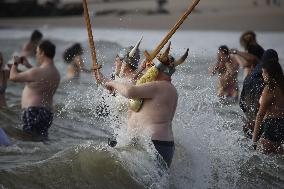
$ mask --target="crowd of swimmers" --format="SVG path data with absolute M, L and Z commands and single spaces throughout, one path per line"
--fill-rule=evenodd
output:
M 243 127 L 243 131 L 247 137 L 252 139 L 254 148 L 257 148 L 265 153 L 278 153 L 283 154 L 283 150 L 281 145 L 284 141 L 284 81 L 283 70 L 279 62 L 279 58 L 277 52 L 272 49 L 265 50 L 257 43 L 255 31 L 247 31 L 240 36 L 240 43 L 244 50 L 230 49 L 227 46 L 223 45 L 219 47 L 217 55 L 217 63 L 210 69 L 210 73 L 213 74 L 218 73 L 218 95 L 223 102 L 223 100 L 231 102 L 239 100 L 240 107 L 244 113 L 246 121 Z M 243 87 L 241 91 L 240 98 L 238 96 L 238 73 L 239 67 L 244 68 L 244 76 Z
M 210 70 L 210 74 L 218 74 L 218 95 L 222 101 L 238 102 L 246 118 L 246 122 L 243 129 L 247 137 L 252 138 L 254 149 L 258 148 L 266 153 L 282 153 L 282 142 L 284 142 L 284 78 L 277 52 L 272 49 L 265 50 L 257 43 L 256 35 L 252 30 L 241 35 L 240 42 L 244 50 L 230 49 L 224 45 L 219 47 L 217 55 L 217 63 Z M 188 49 L 180 59 L 176 60 L 170 53 L 171 44 L 169 43 L 164 52 L 158 55 L 151 61 L 145 61 L 141 64 L 139 47 L 142 37 L 134 46 L 130 46 L 119 51 L 114 61 L 115 69 L 111 77 L 104 76 L 98 67 L 94 69 L 94 75 L 98 82 L 118 100 L 120 111 L 127 111 L 127 125 L 129 136 L 135 137 L 146 131 L 150 133 L 153 145 L 169 167 L 172 160 L 175 148 L 174 137 L 172 129 L 172 122 L 177 107 L 178 95 L 176 88 L 171 82 L 171 78 L 175 71 L 177 66 L 183 63 L 188 55 Z M 23 133 L 37 139 L 44 140 L 48 138 L 48 132 L 53 120 L 53 97 L 59 85 L 60 75 L 53 61 L 57 47 L 50 41 L 43 39 L 42 33 L 36 30 L 32 35 L 30 40 L 24 47 L 20 56 L 14 56 L 11 65 L 4 69 L 4 60 L 0 52 L 0 107 L 6 106 L 5 95 L 8 80 L 15 82 L 25 83 L 21 100 Z M 67 74 L 66 79 L 78 79 L 82 71 L 87 73 L 92 72 L 85 67 L 82 55 L 84 51 L 80 43 L 75 43 L 64 51 L 63 58 L 67 65 Z M 244 68 L 244 79 L 243 86 L 239 99 L 238 73 L 240 68 Z M 9 138 L 1 128 L 0 130 L 0 145 L 12 144 Z M 36 61 L 35 65 L 30 63 L 30 57 L 34 57 Z M 109 146 L 115 146 L 117 141 L 110 141 Z M 19 65 L 26 67 L 26 71 L 20 71 Z

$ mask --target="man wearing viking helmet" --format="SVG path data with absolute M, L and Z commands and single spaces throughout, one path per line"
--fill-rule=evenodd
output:
M 142 36 L 141 39 L 137 42 L 135 46 L 130 46 L 126 48 L 121 49 L 117 55 L 115 61 L 115 71 L 114 75 L 115 79 L 120 78 L 124 78 L 132 82 L 135 82 L 131 80 L 134 77 L 135 73 L 138 68 L 138 66 L 140 58 L 140 53 L 139 46 L 142 40 Z
M 122 80 L 120 79 L 131 81 L 135 73 L 138 68 L 138 66 L 140 58 L 140 53 L 139 46 L 142 40 L 142 36 L 141 39 L 136 43 L 134 47 L 132 46 L 127 47 L 120 50 L 115 59 L 115 70 L 113 74 L 112 75 L 112 79 L 115 80 Z M 104 83 L 110 80 L 104 76 L 98 69 L 95 73 L 95 77 L 101 82 Z
M 142 36 L 141 39 L 133 46 L 135 47 L 131 46 L 124 48 L 122 48 L 117 55 L 115 61 L 115 71 L 112 75 L 112 79 L 117 81 L 131 83 L 129 84 L 134 84 L 134 81 L 132 79 L 138 67 L 138 65 L 140 58 L 140 53 L 139 46 L 142 40 Z M 115 96 L 115 100 L 117 107 L 116 107 L 119 112 L 125 112 L 127 109 L 127 105 L 128 99 L 120 95 L 113 95 Z M 105 102 L 105 101 L 104 97 L 103 100 L 96 108 L 96 112 L 98 116 L 106 117 L 110 113 Z M 102 83 L 104 83 L 111 80 L 107 78 L 98 70 L 94 73 L 97 74 L 96 77 Z
M 170 44 L 169 44 L 165 52 L 156 58 L 151 62 L 154 66 L 147 70 L 144 76 L 139 79 L 135 85 L 113 81 L 108 82 L 104 85 L 111 91 L 115 90 L 124 96 L 133 100 L 129 102 L 128 127 L 128 131 L 135 136 L 135 134 L 145 131 L 148 133 L 150 132 L 152 141 L 159 154 L 163 157 L 164 161 L 170 166 L 174 152 L 174 139 L 172 129 L 172 121 L 176 110 L 178 98 L 177 90 L 171 82 L 171 76 L 175 71 L 175 67 L 184 62 L 188 55 L 188 48 L 184 55 L 177 61 L 169 54 Z

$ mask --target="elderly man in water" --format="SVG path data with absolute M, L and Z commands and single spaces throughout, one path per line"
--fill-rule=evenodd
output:
M 54 64 L 53 59 L 55 55 L 55 50 L 56 48 L 54 44 L 47 40 L 41 42 L 38 46 L 36 50 L 36 59 L 40 66 L 32 68 L 26 71 L 22 72 L 17 72 L 17 65 L 24 63 L 18 58 L 14 56 L 14 62 L 11 69 L 10 74 L 10 80 L 17 82 L 26 82 L 25 87 L 22 93 L 22 97 L 21 104 L 23 111 L 22 119 L 23 125 L 23 131 L 33 137 L 36 137 L 40 139 L 46 139 L 48 136 L 48 130 L 53 120 L 52 106 L 53 104 L 53 97 L 58 87 L 60 79 L 60 75 L 57 69 Z
M 155 65 L 146 72 L 138 81 L 138 83 L 144 80 L 147 82 L 139 85 L 134 85 L 113 81 L 108 82 L 104 85 L 111 91 L 114 90 L 126 97 L 130 99 L 137 99 L 133 101 L 130 101 L 129 105 L 128 124 L 128 131 L 134 136 L 139 133 L 151 133 L 151 139 L 156 149 L 169 167 L 171 164 L 175 148 L 174 143 L 174 138 L 172 128 L 172 121 L 174 117 L 177 105 L 178 97 L 177 90 L 171 82 L 171 77 L 175 70 L 175 67 L 180 64 L 186 59 L 188 52 L 179 60 L 175 61 L 173 57 L 169 55 L 170 44 L 165 52 L 154 60 Z

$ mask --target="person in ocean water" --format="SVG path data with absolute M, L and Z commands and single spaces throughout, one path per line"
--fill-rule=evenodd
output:
M 0 51 L 0 108 L 4 106 L 6 106 L 5 92 L 6 92 L 7 85 L 7 81 L 9 78 L 10 71 L 4 69 L 5 65 L 2 53 Z
M 53 120 L 53 114 L 52 109 L 53 101 L 53 97 L 58 87 L 60 79 L 60 75 L 53 61 L 55 54 L 55 50 L 56 48 L 54 44 L 47 40 L 43 40 L 38 46 L 36 52 L 36 57 L 37 61 L 40 66 L 35 67 L 31 68 L 26 71 L 22 72 L 18 72 L 17 68 L 19 64 L 22 64 L 21 60 L 17 57 L 14 57 L 14 62 L 11 69 L 10 74 L 10 80 L 16 82 L 26 82 L 24 89 L 22 93 L 21 106 L 23 110 L 22 119 L 23 127 L 23 131 L 34 139 L 42 140 L 47 139 L 48 135 L 48 130 Z
M 239 103 L 240 107 L 245 115 L 245 123 L 243 127 L 243 130 L 246 136 L 250 138 L 252 137 L 252 133 L 255 122 L 256 115 L 258 111 L 259 105 L 259 99 L 263 90 L 264 86 L 264 82 L 262 76 L 262 71 L 261 67 L 260 60 L 265 50 L 257 43 L 256 38 L 256 34 L 252 31 L 248 31 L 243 33 L 240 39 L 241 45 L 245 48 L 246 52 L 242 52 L 235 49 L 231 49 L 231 52 L 236 55 L 236 57 L 242 67 L 245 67 L 245 71 L 247 74 L 244 80 Z
M 38 30 L 34 30 L 31 35 L 30 40 L 22 47 L 22 51 L 21 56 L 23 56 L 27 58 L 32 57 L 34 58 L 36 55 L 36 49 L 38 45 L 42 39 L 43 37 L 42 33 Z
M 284 78 L 283 71 L 279 62 L 278 54 L 274 49 L 270 49 L 265 51 L 261 61 L 262 65 L 262 74 L 265 82 L 265 86 L 260 99 L 259 100 L 260 107 L 258 111 L 256 119 L 253 134 L 254 149 L 258 143 L 259 148 L 265 153 L 279 153 L 283 154 L 283 150 L 281 145 L 284 141 Z
M 128 131 L 130 135 L 134 137 L 149 132 L 151 135 L 152 142 L 156 149 L 168 166 L 172 165 L 171 164 L 175 148 L 172 127 L 172 121 L 174 117 L 177 105 L 178 97 L 177 90 L 171 82 L 171 77 L 174 72 L 176 66 L 184 62 L 188 54 L 188 50 L 182 58 L 176 61 L 170 54 L 169 56 L 170 44 L 165 52 L 155 58 L 152 64 L 156 64 L 152 68 L 148 69 L 144 76 L 143 75 L 139 81 L 153 76 L 152 81 L 139 85 L 133 85 L 116 81 L 112 81 L 105 83 L 106 88 L 111 91 L 115 90 L 122 95 L 129 99 L 143 99 L 143 103 L 140 107 L 138 111 L 133 110 L 137 108 L 129 104 L 128 113 Z
M 227 100 L 229 99 L 235 102 L 238 100 L 238 82 L 237 77 L 238 75 L 239 65 L 235 59 L 235 57 L 231 55 L 228 47 L 224 45 L 223 45 L 218 48 L 217 59 L 217 63 L 210 71 L 211 74 L 214 75 L 218 72 L 219 81 L 218 82 L 218 96 L 219 96 L 221 100 Z
M 140 55 L 139 45 L 140 45 L 142 38 L 133 46 L 131 46 L 124 48 L 122 48 L 117 55 L 115 59 L 115 70 L 111 77 L 111 79 L 122 82 L 125 82 L 130 84 L 134 84 L 136 80 L 133 80 L 133 78 L 139 65 Z M 122 112 L 127 111 L 127 106 L 128 100 L 124 97 L 119 94 L 113 94 L 115 97 L 115 99 L 118 111 Z M 96 112 L 98 115 L 105 116 L 103 117 L 108 116 L 110 112 L 108 111 L 105 103 L 105 99 L 103 99 L 102 103 L 99 104 L 96 108 Z M 96 76 L 95 77 L 99 78 L 100 81 L 104 83 L 109 80 L 111 80 L 106 77 L 99 71 L 99 70 L 95 72 Z
M 63 54 L 63 58 L 65 62 L 67 65 L 67 71 L 66 80 L 77 79 L 81 78 L 80 77 L 80 74 L 81 72 L 90 73 L 91 71 L 85 68 L 85 66 L 82 57 L 83 53 L 83 49 L 80 43 L 75 43 L 70 47 L 65 50 Z

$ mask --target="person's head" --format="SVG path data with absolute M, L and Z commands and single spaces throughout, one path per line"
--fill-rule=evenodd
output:
M 225 45 L 223 45 L 218 48 L 218 53 L 217 54 L 218 58 L 221 62 L 223 60 L 227 60 L 227 59 L 229 56 L 229 48 Z
M 247 46 L 252 43 L 256 43 L 256 36 L 255 32 L 251 31 L 247 31 L 243 33 L 240 38 L 240 43 L 243 48 L 247 49 Z
M 53 59 L 55 55 L 56 50 L 56 46 L 51 42 L 49 40 L 45 40 L 41 42 L 38 46 L 36 52 L 36 57 L 38 62 L 40 63 L 45 58 Z
M 65 50 L 65 52 L 63 54 L 63 58 L 66 63 L 71 63 L 73 61 L 74 57 L 79 56 L 81 56 L 83 53 L 83 49 L 80 43 L 76 43 L 72 45 L 72 46 Z
M 272 49 L 269 49 L 264 52 L 264 53 L 261 60 L 262 68 L 262 75 L 265 82 L 268 86 L 272 90 L 279 86 L 284 94 L 284 80 L 283 71 L 280 64 L 279 65 L 279 60 L 278 55 L 276 51 Z
M 30 41 L 35 42 L 39 42 L 42 38 L 43 36 L 41 32 L 37 30 L 34 30 L 31 35 L 30 40 Z
M 121 67 L 121 63 L 123 65 L 124 69 L 129 69 L 130 71 L 134 71 L 139 68 L 138 67 L 140 58 L 140 53 L 139 46 L 141 42 L 143 37 L 141 37 L 134 46 L 130 46 L 126 48 L 121 49 L 117 55 L 116 66 Z M 120 60 L 121 62 L 118 61 Z
M 139 48 L 134 48 L 133 46 L 129 46 L 129 47 L 121 49 L 117 56 L 124 65 L 125 67 L 130 69 L 130 70 L 134 71 L 138 68 L 140 57 L 140 52 Z
M 172 75 L 175 71 L 175 67 L 176 67 L 184 62 L 188 55 L 188 53 L 189 49 L 187 49 L 183 56 L 179 59 L 177 60 L 169 54 L 171 42 L 169 44 L 165 51 L 157 56 L 157 59 L 154 59 L 154 62 L 157 69 L 158 67 L 159 72 L 158 77 L 163 77 L 163 78 L 167 77 L 171 78 Z

